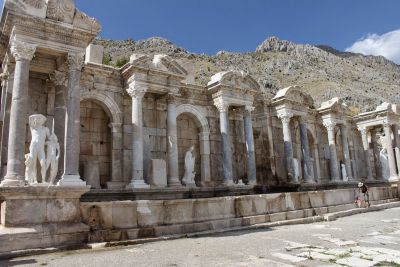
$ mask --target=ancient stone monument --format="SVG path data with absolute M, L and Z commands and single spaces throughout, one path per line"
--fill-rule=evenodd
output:
M 23 249 L 79 244 L 98 235 L 104 240 L 114 240 L 123 233 L 130 238 L 138 238 L 145 233 L 153 236 L 215 229 L 221 225 L 234 227 L 262 222 L 282 220 L 288 217 L 299 218 L 313 212 L 327 212 L 329 206 L 346 205 L 353 200 L 353 188 L 359 180 L 382 187 L 372 189 L 377 200 L 398 198 L 390 183 L 399 181 L 400 159 L 400 112 L 396 105 L 385 102 L 374 110 L 355 115 L 341 98 L 335 97 L 318 105 L 299 85 L 279 89 L 275 94 L 245 71 L 227 70 L 210 75 L 207 85 L 196 84 L 189 79 L 190 72 L 181 61 L 162 54 L 133 54 L 123 67 L 103 65 L 103 48 L 92 44 L 101 29 L 99 23 L 77 9 L 73 0 L 5 0 L 0 28 L 2 39 L 0 43 L 1 76 L 0 129 L 0 203 L 1 207 L 0 252 Z M 267 189 L 314 190 L 309 192 L 260 195 Z M 320 188 L 341 189 L 338 194 Z M 100 190 L 91 190 L 85 182 L 91 183 Z M 384 140 L 382 149 L 377 142 L 381 135 Z M 38 186 L 38 182 L 47 182 L 50 186 Z M 95 162 L 91 168 L 85 167 L 88 162 Z M 295 202 L 300 197 L 306 201 Z

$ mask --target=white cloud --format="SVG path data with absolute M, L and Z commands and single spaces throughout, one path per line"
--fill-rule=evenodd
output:
M 381 35 L 373 34 L 368 34 L 368 36 L 356 41 L 353 45 L 346 49 L 347 53 L 348 52 L 360 53 L 366 55 L 373 55 L 377 56 L 379 55 L 383 56 L 392 61 L 400 65 L 400 29 L 394 31 L 388 32 Z

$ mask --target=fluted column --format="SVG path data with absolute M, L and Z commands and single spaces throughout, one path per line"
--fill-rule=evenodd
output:
M 229 104 L 222 101 L 222 99 L 216 99 L 214 102 L 220 113 L 220 122 L 221 142 L 221 146 L 223 157 L 223 185 L 233 185 L 233 175 L 232 158 L 230 137 L 229 124 L 229 116 L 228 114 Z
M 30 62 L 32 59 L 36 50 L 36 45 L 34 45 L 19 41 L 14 39 L 11 44 L 11 52 L 16 61 L 10 115 L 8 146 L 7 167 L 7 172 L 5 177 L 0 186 L 20 186 L 25 184 L 25 158 L 26 124 L 28 103 L 29 70 Z
M 256 163 L 254 145 L 254 140 L 251 113 L 254 109 L 254 107 L 252 106 L 247 106 L 245 107 L 244 116 L 244 129 L 246 146 L 247 154 L 247 168 L 248 182 L 250 185 L 254 185 L 257 183 L 256 168 Z
M 390 176 L 389 181 L 398 181 L 398 178 L 396 164 L 394 151 L 392 141 L 392 134 L 391 125 L 387 123 L 383 125 L 385 136 L 385 141 L 384 143 L 386 147 L 388 155 L 388 160 L 389 170 Z
M 328 133 L 328 139 L 330 151 L 330 163 L 331 181 L 335 182 L 340 181 L 339 168 L 337 157 L 337 151 L 335 137 L 335 130 L 336 122 L 333 120 L 324 120 L 323 124 L 326 128 Z
M 168 96 L 167 115 L 167 147 L 168 167 L 168 171 L 167 182 L 169 187 L 174 187 L 182 185 L 179 179 L 178 153 L 177 136 L 177 120 L 176 101 L 176 97 L 171 94 Z
M 399 130 L 399 126 L 395 124 L 395 125 L 392 126 L 394 139 L 394 147 L 396 159 L 397 169 L 398 174 L 400 177 L 400 141 Z
M 342 145 L 343 155 L 345 163 L 346 172 L 348 177 L 348 180 L 352 180 L 353 178 L 351 164 L 350 154 L 349 150 L 348 137 L 348 129 L 346 125 L 345 124 L 341 124 L 343 125 L 340 125 L 340 129 Z
M 377 135 L 378 129 L 376 128 L 371 130 L 371 138 L 372 150 L 375 166 L 374 164 L 375 170 L 375 175 L 377 180 L 382 180 L 383 176 L 382 175 L 382 168 L 380 158 L 380 151 L 377 140 Z
M 304 173 L 304 179 L 306 183 L 315 183 L 314 177 L 312 175 L 312 170 L 311 172 L 312 166 L 310 156 L 310 149 L 308 140 L 308 136 L 307 123 L 304 118 L 300 118 L 300 133 L 301 145 L 304 162 L 304 167 L 303 165 Z
M 67 106 L 66 102 L 67 94 L 67 88 L 65 84 L 67 77 L 65 72 L 55 71 L 50 77 L 53 82 L 55 86 L 54 114 L 54 132 L 58 138 L 59 144 L 65 144 L 65 139 L 66 114 Z M 61 178 L 64 172 L 64 145 L 60 145 L 60 155 L 58 169 L 57 178 Z
M 66 100 L 65 127 L 64 152 L 64 172 L 61 179 L 57 184 L 61 186 L 86 186 L 86 183 L 80 179 L 79 168 L 80 142 L 80 83 L 81 73 L 84 62 L 84 54 L 80 53 L 72 54 L 72 53 L 67 56 L 68 72 L 68 91 Z
M 111 181 L 107 183 L 107 188 L 111 189 L 118 188 L 122 188 L 124 185 L 122 174 L 122 145 L 123 139 L 122 141 L 123 136 L 122 131 L 122 123 L 113 123 L 108 124 L 111 129 L 112 138 L 111 165 Z
M 286 167 L 289 181 L 296 183 L 298 182 L 296 177 L 295 176 L 293 161 L 293 148 L 291 132 L 290 125 L 290 121 L 294 114 L 285 110 L 281 110 L 277 115 L 280 120 L 281 118 L 283 129 L 284 148 Z
M 132 82 L 127 90 L 132 99 L 132 124 L 133 128 L 132 141 L 132 179 L 130 183 L 127 187 L 130 188 L 147 188 L 151 187 L 144 181 L 143 150 L 143 115 L 142 104 L 143 98 L 147 90 L 147 86 L 140 84 L 136 82 Z
M 1 76 L 2 89 L 1 112 L 0 116 L 2 117 L 2 123 L 3 121 L 1 137 L 0 155 L 1 159 L 0 160 L 1 164 L 0 169 L 1 169 L 0 174 L 0 181 L 6 174 L 7 159 L 8 149 L 9 125 L 10 121 L 10 113 L 12 97 L 12 93 L 14 76 L 14 69 L 7 65 L 7 68 Z
M 365 161 L 367 174 L 367 178 L 368 180 L 372 180 L 372 172 L 370 158 L 370 154 L 368 138 L 368 129 L 365 127 L 360 127 L 359 130 L 360 131 L 362 136 L 362 140 L 365 157 Z

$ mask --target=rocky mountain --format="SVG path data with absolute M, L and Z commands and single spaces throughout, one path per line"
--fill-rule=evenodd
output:
M 190 73 L 187 82 L 202 85 L 206 85 L 210 77 L 217 72 L 225 70 L 244 70 L 258 80 L 267 94 L 274 95 L 277 90 L 292 85 L 299 85 L 308 93 L 314 97 L 317 108 L 320 103 L 336 96 L 342 97 L 355 112 L 371 110 L 384 101 L 400 104 L 400 66 L 382 57 L 369 56 L 339 51 L 327 46 L 317 46 L 297 44 L 274 37 L 270 37 L 257 47 L 256 52 L 240 53 L 221 51 L 214 55 L 194 54 L 162 38 L 156 37 L 138 41 L 131 40 L 117 41 L 98 39 L 94 42 L 105 46 L 105 55 L 110 58 L 108 64 L 115 64 L 118 60 L 127 59 L 133 53 L 144 53 L 151 54 L 162 53 L 167 54 L 179 61 Z

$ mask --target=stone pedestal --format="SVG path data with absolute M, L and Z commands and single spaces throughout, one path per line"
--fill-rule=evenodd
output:
M 151 169 L 149 177 L 149 184 L 152 186 L 156 187 L 160 187 L 162 188 L 167 186 L 167 169 L 165 160 L 161 159 L 152 159 L 151 162 Z
M 122 125 L 121 123 L 110 123 L 109 127 L 111 128 L 112 138 L 112 155 L 111 153 L 112 158 L 111 163 L 112 161 L 111 172 L 111 181 L 107 183 L 107 188 L 112 189 L 123 188 L 125 184 L 122 179 L 123 179 L 122 174 L 122 144 L 123 140 Z
M 52 247 L 66 245 L 76 245 L 86 241 L 89 227 L 81 222 L 80 199 L 81 195 L 89 191 L 90 187 L 56 187 L 38 186 L 36 187 L 16 187 L 0 188 L 0 196 L 3 200 L 1 207 L 0 247 L 0 252 L 6 252 L 17 250 Z
M 87 184 L 91 186 L 91 188 L 96 189 L 101 189 L 100 180 L 99 160 L 90 160 L 84 163 L 84 178 Z

